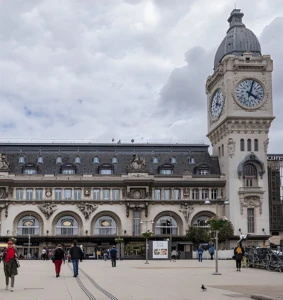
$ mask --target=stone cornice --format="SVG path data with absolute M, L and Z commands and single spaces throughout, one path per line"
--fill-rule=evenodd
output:
M 271 123 L 274 117 L 270 118 L 271 117 L 263 118 L 264 117 L 258 118 L 254 118 L 232 117 L 234 118 L 229 117 L 222 121 L 219 126 L 209 133 L 207 136 L 210 140 L 213 146 L 219 142 L 229 134 L 268 134 Z

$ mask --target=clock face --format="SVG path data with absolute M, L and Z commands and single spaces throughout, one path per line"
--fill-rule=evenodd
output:
M 222 111 L 224 103 L 224 99 L 222 91 L 219 88 L 215 93 L 212 100 L 211 105 L 211 115 L 214 119 L 215 118 L 219 117 Z
M 264 90 L 261 84 L 258 82 L 254 80 L 250 79 L 242 81 L 238 85 L 236 91 L 236 95 L 239 102 L 243 106 L 251 108 L 256 107 L 261 103 L 264 97 Z

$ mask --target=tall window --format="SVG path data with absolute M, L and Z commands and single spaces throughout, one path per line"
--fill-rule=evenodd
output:
M 199 190 L 197 189 L 193 189 L 193 191 L 192 196 L 193 200 L 199 200 Z
M 180 198 L 180 190 L 178 189 L 174 189 L 174 200 L 179 200 Z
M 254 150 L 255 152 L 259 151 L 258 140 L 259 139 L 255 139 L 254 142 Z
M 33 200 L 33 189 L 26 189 L 26 200 Z
M 222 144 L 221 148 L 222 152 L 222 156 L 224 156 L 224 145 Z
M 161 200 L 161 189 L 155 189 L 154 192 L 154 199 L 157 200 Z
M 43 189 L 42 188 L 38 188 L 35 190 L 35 194 L 36 200 L 42 200 L 43 194 Z
M 171 198 L 171 194 L 170 196 L 171 192 L 170 194 L 171 190 L 169 189 L 164 189 L 164 200 L 170 200 Z
M 157 220 L 155 227 L 155 234 L 158 235 L 177 235 L 177 223 L 175 219 L 170 216 L 163 216 Z
M 245 144 L 244 139 L 241 139 L 240 142 L 240 151 L 245 151 Z
M 218 157 L 221 157 L 221 149 L 219 145 L 218 150 Z
M 20 235 L 38 235 L 39 233 L 39 222 L 35 217 L 31 216 L 23 216 L 25 217 L 21 218 L 17 225 L 17 234 Z
M 248 139 L 247 142 L 247 151 L 251 151 L 251 139 Z
M 209 190 L 207 189 L 202 189 L 202 199 L 207 199 L 209 196 Z
M 117 231 L 117 225 L 115 221 L 112 217 L 108 216 L 101 216 L 103 217 L 99 217 L 94 226 L 94 235 L 116 235 Z
M 70 216 L 65 216 L 61 218 L 60 218 L 58 222 L 56 224 L 56 235 L 78 235 L 78 232 L 79 228 L 78 223 L 74 217 Z
M 74 189 L 74 199 L 77 200 L 81 200 L 81 189 Z
M 217 198 L 217 189 L 212 189 L 211 192 L 211 198 L 212 200 L 216 200 Z
M 62 189 L 60 188 L 55 188 L 55 200 L 61 200 L 62 198 Z
M 246 164 L 244 167 L 244 172 L 245 186 L 249 187 L 256 186 L 257 186 L 257 171 L 256 167 L 252 164 Z
M 103 200 L 110 200 L 110 189 L 103 189 Z
M 21 188 L 17 188 L 16 191 L 16 200 L 23 200 L 23 194 L 24 190 Z
M 248 232 L 249 233 L 254 233 L 255 231 L 254 213 L 254 208 L 248 208 L 247 211 Z
M 94 189 L 93 192 L 93 200 L 100 200 L 100 189 Z
M 140 230 L 141 212 L 139 211 L 134 211 L 133 214 L 133 219 L 134 231 L 134 235 L 140 235 Z
M 158 157 L 153 157 L 153 162 L 154 164 L 158 164 L 159 162 L 159 161 Z
M 72 189 L 65 189 L 64 192 L 64 199 L 67 200 L 71 200 L 72 196 Z
M 120 190 L 118 189 L 113 189 L 112 192 L 112 199 L 115 200 L 120 200 Z

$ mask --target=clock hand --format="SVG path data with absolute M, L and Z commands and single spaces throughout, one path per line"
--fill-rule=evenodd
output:
M 249 93 L 251 93 L 252 89 L 253 89 L 254 81 L 253 81 L 251 85 Z

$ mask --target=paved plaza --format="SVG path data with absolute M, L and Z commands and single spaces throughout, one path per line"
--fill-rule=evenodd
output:
M 71 263 L 62 264 L 61 277 L 55 278 L 54 266 L 51 261 L 22 261 L 16 281 L 14 292 L 6 291 L 2 263 L 0 267 L 0 299 L 6 300 L 13 299 L 41 300 L 45 299 L 60 300 L 67 299 L 78 300 L 93 299 L 102 300 L 106 299 L 133 300 L 153 300 L 157 299 L 168 300 L 210 300 L 215 299 L 219 300 L 226 299 L 250 299 L 251 294 L 259 294 L 269 296 L 275 299 L 283 299 L 283 273 L 254 269 L 242 269 L 242 272 L 236 272 L 235 262 L 231 260 L 219 260 L 219 271 L 223 274 L 219 276 L 212 275 L 215 269 L 215 261 L 206 260 L 201 263 L 195 260 L 177 260 L 177 262 L 163 261 L 149 261 L 149 265 L 141 261 L 117 261 L 117 267 L 112 269 L 110 261 L 96 260 L 87 260 L 80 263 L 80 269 L 78 278 L 72 278 Z M 203 283 L 207 287 L 207 291 L 203 292 L 200 287 Z

